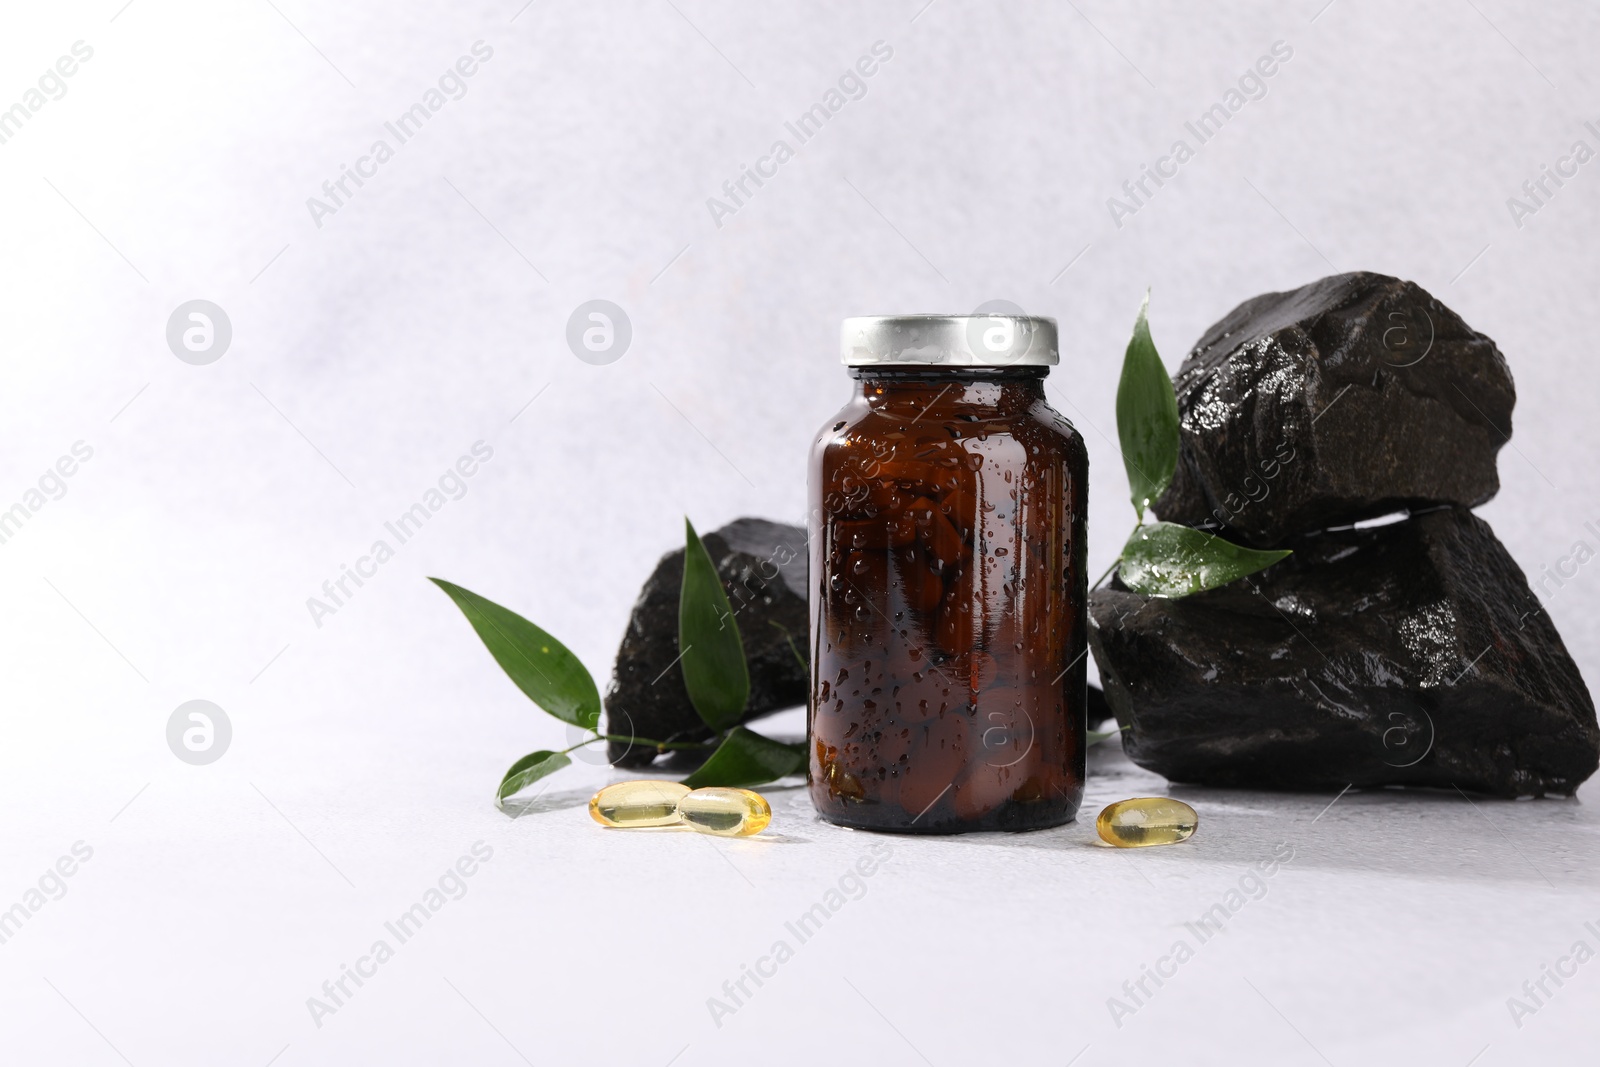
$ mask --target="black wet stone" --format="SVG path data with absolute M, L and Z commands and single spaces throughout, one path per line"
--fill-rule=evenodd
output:
M 1086 720 L 1090 728 L 1094 729 L 1108 720 L 1113 718 L 1114 714 L 1107 701 L 1103 690 L 1091 683 L 1087 687 Z
M 752 687 L 744 721 L 807 702 L 809 677 L 796 654 L 804 655 L 808 632 L 806 530 L 755 518 L 741 518 L 701 538 L 722 580 L 739 627 Z M 701 741 L 712 736 L 688 699 L 678 659 L 677 627 L 684 552 L 681 547 L 663 556 L 642 588 L 629 620 L 605 697 L 606 732 L 669 741 Z M 610 742 L 607 754 L 614 765 L 628 767 L 648 766 L 657 751 Z
M 1184 599 L 1157 599 L 1106 587 L 1092 594 L 1090 640 L 1109 702 L 1124 727 L 1124 747 L 1133 761 L 1174 781 L 1218 786 L 1313 790 L 1404 784 L 1512 796 L 1571 794 L 1600 764 L 1600 730 L 1589 690 L 1524 576 L 1487 524 L 1464 509 L 1446 508 L 1382 526 L 1326 532 L 1291 542 L 1295 554 L 1258 575 Z
M 1231 539 L 1269 547 L 1292 535 L 1414 507 L 1444 504 L 1476 506 L 1497 493 L 1496 452 L 1509 438 L 1516 391 L 1506 362 L 1492 340 L 1468 327 L 1460 317 L 1414 283 L 1366 271 L 1328 277 L 1293 291 L 1260 295 L 1240 305 L 1208 330 L 1174 376 L 1182 427 L 1180 460 L 1172 486 L 1154 505 L 1161 519 L 1193 525 L 1217 524 L 1227 528 Z

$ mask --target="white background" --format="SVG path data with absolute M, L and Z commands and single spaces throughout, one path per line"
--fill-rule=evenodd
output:
M 1569 1063 L 1596 1039 L 1600 962 L 1589 962 L 1518 1028 L 1505 1001 L 1582 939 L 1600 950 L 1600 824 L 1583 800 L 1506 803 L 1384 793 L 1297 797 L 1178 789 L 1203 815 L 1191 844 L 1130 855 L 1094 847 L 1089 821 L 1035 836 L 889 841 L 893 854 L 844 909 L 720 1028 L 706 1005 L 879 840 L 818 824 L 800 790 L 772 790 L 778 818 L 767 841 L 601 832 L 581 808 L 606 768 L 567 770 L 516 820 L 494 810 L 491 790 L 513 758 L 564 737 L 503 678 L 428 575 L 446 576 L 539 620 L 604 678 L 637 587 L 689 516 L 704 530 L 744 514 L 799 521 L 809 441 L 849 392 L 837 355 L 837 320 L 854 313 L 967 310 L 996 297 L 1059 319 L 1064 357 L 1051 396 L 1086 436 L 1093 462 L 1092 563 L 1108 563 L 1130 524 L 1111 411 L 1121 351 L 1147 285 L 1156 340 L 1171 368 L 1206 326 L 1244 298 L 1354 268 L 1413 278 L 1499 342 L 1517 381 L 1516 437 L 1501 456 L 1502 493 L 1481 511 L 1530 575 L 1556 564 L 1600 517 L 1593 346 L 1600 163 L 1590 163 L 1518 228 L 1505 201 L 1600 123 L 1600 13 L 1580 2 L 1012 3 L 490 3 L 102 0 L 7 6 L 0 24 L 0 108 L 16 103 L 80 39 L 94 55 L 1 149 L 0 507 L 12 506 L 80 439 L 94 455 L 0 552 L 3 741 L 0 745 L 0 908 L 11 906 L 78 840 L 94 854 L 0 951 L 4 1063 L 980 1063 Z M 1105 204 L 1278 41 L 1294 54 L 1207 146 L 1119 229 Z M 305 1004 L 480 839 L 494 858 L 339 1011 L 315 1024 Z M 495 456 L 376 576 L 317 627 L 305 606 L 479 439 Z M 1296 852 L 1221 934 L 1118 1028 L 1106 1004 L 1281 841 Z M 305 206 L 480 39 L 494 55 L 407 145 L 319 228 Z M 881 39 L 894 58 L 720 228 L 705 205 Z M 1586 677 L 1600 677 L 1600 575 L 1586 567 L 1548 605 Z M 167 717 L 196 697 L 226 708 L 235 737 L 219 763 L 192 768 L 166 748 Z M 624 306 L 635 335 L 621 360 L 590 367 L 566 348 L 568 314 L 594 297 Z M 208 367 L 179 362 L 164 340 L 173 308 L 200 297 L 227 310 L 232 347 Z M 1106 752 L 1088 805 L 1167 787 Z

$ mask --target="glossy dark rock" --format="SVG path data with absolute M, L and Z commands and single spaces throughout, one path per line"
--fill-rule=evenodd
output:
M 808 556 L 805 529 L 752 518 L 741 518 L 701 538 L 723 582 L 738 624 L 750 672 L 751 691 L 743 721 L 807 702 L 809 673 L 798 658 L 806 646 L 808 622 L 807 593 Z M 663 556 L 641 590 L 631 614 L 605 697 L 606 731 L 666 741 L 700 741 L 712 736 L 688 699 L 678 661 L 677 627 L 684 551 L 681 547 Z M 612 764 L 625 767 L 647 766 L 656 757 L 656 751 L 615 742 L 607 746 Z
M 1526 579 L 1487 524 L 1464 509 L 1447 508 L 1383 526 L 1322 533 L 1293 542 L 1294 555 L 1255 576 L 1185 599 L 1156 599 L 1105 587 L 1092 595 L 1090 640 L 1109 702 L 1124 727 L 1124 747 L 1134 762 L 1180 783 L 1309 790 L 1402 784 L 1511 796 L 1571 794 L 1600 764 L 1600 730 L 1589 691 Z
M 1090 683 L 1087 687 L 1087 710 L 1086 721 L 1091 729 L 1097 729 L 1100 725 L 1113 718 L 1114 714 L 1109 705 L 1102 689 Z
M 1182 426 L 1182 449 L 1174 482 L 1154 506 L 1161 519 L 1193 525 L 1220 524 L 1233 539 L 1268 547 L 1293 534 L 1385 514 L 1402 508 L 1443 504 L 1474 506 L 1490 499 L 1498 489 L 1496 453 L 1509 438 L 1515 393 L 1510 371 L 1495 344 L 1417 285 L 1384 275 L 1361 272 L 1327 277 L 1294 291 L 1260 295 L 1241 304 L 1206 332 L 1174 377 Z

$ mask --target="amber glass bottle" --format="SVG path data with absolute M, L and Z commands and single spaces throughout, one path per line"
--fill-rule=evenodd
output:
M 841 825 L 888 831 L 939 833 L 1043 828 L 1072 820 L 1083 793 L 1086 725 L 1086 450 L 1073 426 L 1046 403 L 1042 379 L 1057 360 L 1055 322 L 1043 318 L 910 316 L 845 320 L 844 359 L 855 381 L 852 400 L 822 429 L 810 456 L 811 694 L 808 723 L 810 795 L 822 817 Z

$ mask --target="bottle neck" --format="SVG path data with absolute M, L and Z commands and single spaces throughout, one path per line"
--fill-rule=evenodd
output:
M 849 368 L 854 384 L 854 395 L 875 408 L 910 404 L 926 407 L 1003 410 L 1024 409 L 1045 398 L 1044 380 L 1049 368 L 1040 366 L 1002 368 L 942 367 L 935 366 L 899 367 L 866 366 Z

